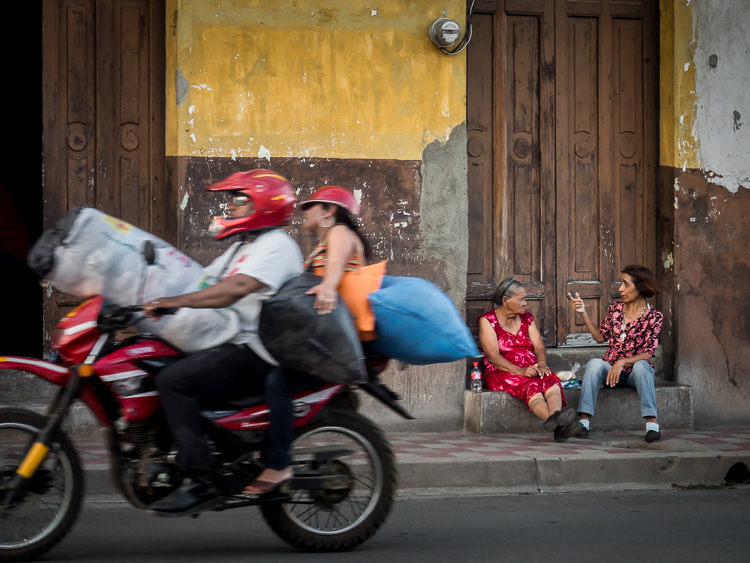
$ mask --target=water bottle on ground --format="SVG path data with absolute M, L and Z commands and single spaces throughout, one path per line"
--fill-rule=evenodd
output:
M 473 367 L 470 378 L 471 378 L 471 390 L 474 392 L 481 392 L 482 388 L 482 374 L 478 364 L 478 362 L 474 362 Z

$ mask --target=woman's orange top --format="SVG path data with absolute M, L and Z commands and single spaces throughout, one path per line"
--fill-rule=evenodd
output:
M 326 253 L 326 242 L 320 242 L 306 260 L 304 266 L 306 270 L 311 270 L 318 275 L 322 275 L 322 270 L 325 266 L 327 258 Z M 345 267 L 344 272 L 348 272 L 356 270 L 362 266 L 359 253 L 355 253 L 350 258 Z

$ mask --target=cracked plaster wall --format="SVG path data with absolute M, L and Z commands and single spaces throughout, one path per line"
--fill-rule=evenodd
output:
M 745 124 L 750 113 L 750 34 L 750 13 L 742 2 L 711 0 L 661 0 L 661 157 L 662 173 L 661 222 L 663 226 L 662 271 L 671 286 L 670 302 L 673 307 L 677 382 L 694 386 L 695 425 L 750 423 L 750 374 L 746 367 L 750 361 L 750 183 L 750 131 Z
M 428 39 L 427 28 L 438 17 L 446 15 L 464 24 L 466 7 L 463 1 L 399 0 L 284 0 L 275 4 L 256 0 L 168 0 L 167 69 L 167 143 L 168 165 L 178 189 L 177 200 L 182 250 L 205 264 L 223 249 L 204 235 L 207 220 L 216 210 L 215 202 L 204 192 L 205 185 L 239 170 L 261 167 L 275 169 L 291 180 L 300 198 L 305 198 L 318 187 L 331 183 L 352 189 L 363 205 L 362 224 L 378 259 L 389 259 L 389 274 L 424 277 L 442 287 L 463 313 L 468 255 L 465 105 L 466 58 L 442 55 Z M 380 405 L 363 397 L 365 412 L 388 429 L 457 430 L 462 427 L 465 362 L 427 366 L 407 366 L 394 362 L 382 377 L 401 397 L 418 420 L 405 422 Z M 305 251 L 312 249 L 311 240 L 299 231 L 299 216 L 289 229 Z

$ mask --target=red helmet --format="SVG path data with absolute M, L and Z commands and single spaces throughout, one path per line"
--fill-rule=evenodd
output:
M 288 180 L 279 174 L 270 170 L 256 169 L 251 171 L 234 173 L 225 179 L 206 188 L 209 192 L 220 191 L 233 191 L 238 192 L 251 198 L 255 207 L 254 212 L 248 216 L 232 219 L 215 218 L 215 222 L 219 229 L 213 236 L 218 240 L 237 233 L 284 225 L 293 214 L 296 197 Z
M 343 188 L 335 186 L 327 186 L 317 190 L 309 199 L 301 204 L 303 209 L 308 206 L 318 203 L 326 203 L 336 205 L 344 208 L 356 218 L 360 216 L 360 208 L 359 204 L 351 192 Z

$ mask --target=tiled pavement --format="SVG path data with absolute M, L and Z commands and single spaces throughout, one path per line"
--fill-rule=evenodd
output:
M 663 430 L 661 442 L 646 445 L 642 433 L 629 431 L 600 433 L 593 430 L 589 439 L 572 438 L 565 443 L 557 444 L 546 434 L 504 434 L 478 435 L 459 432 L 437 433 L 389 433 L 388 437 L 396 455 L 401 476 L 400 483 L 403 489 L 458 488 L 495 488 L 509 491 L 568 490 L 579 488 L 646 486 L 662 487 L 672 485 L 721 484 L 730 467 L 740 462 L 750 467 L 750 427 L 695 430 Z M 104 471 L 107 467 L 107 452 L 101 439 L 74 440 L 88 472 Z

